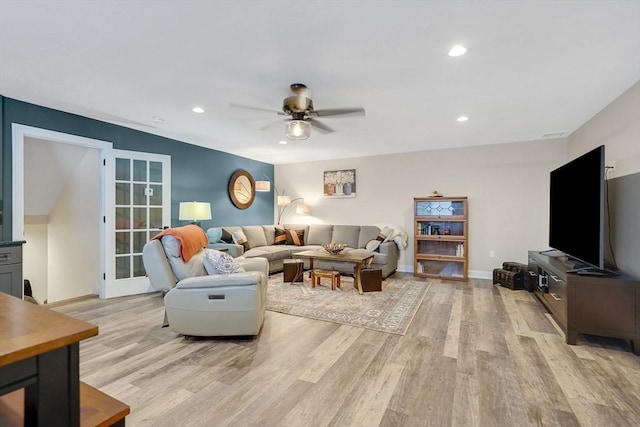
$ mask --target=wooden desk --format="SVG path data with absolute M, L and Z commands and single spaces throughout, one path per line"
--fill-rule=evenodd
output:
M 83 382 L 80 382 L 80 410 L 81 416 L 80 423 L 80 427 L 125 427 L 125 418 L 130 412 L 129 406 L 91 386 Z M 16 391 L 0 396 L 0 426 L 5 427 L 22 427 L 24 424 L 24 388 Z
M 98 327 L 94 325 L 21 300 L 8 294 L 0 293 L 0 396 L 24 387 L 24 426 L 61 426 L 80 427 L 80 420 L 79 341 L 98 334 Z

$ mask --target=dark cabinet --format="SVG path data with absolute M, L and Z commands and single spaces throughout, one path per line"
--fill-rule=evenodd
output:
M 9 294 L 21 299 L 23 298 L 22 258 L 22 242 L 2 242 L 0 245 L 0 292 Z
M 539 300 L 552 315 L 557 324 L 564 330 L 567 344 L 575 344 L 579 333 L 620 338 L 630 340 L 635 354 L 640 356 L 640 282 L 622 274 L 608 277 L 582 275 L 568 272 L 573 267 L 566 263 L 562 257 L 549 256 L 543 252 L 529 251 L 528 262 L 528 275 L 529 285 Z

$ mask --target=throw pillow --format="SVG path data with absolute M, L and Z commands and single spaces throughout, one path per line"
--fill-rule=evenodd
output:
M 376 251 L 378 250 L 381 243 L 383 243 L 379 240 L 375 239 L 368 241 L 365 247 L 366 250 L 372 251 Z
M 377 240 L 381 242 L 385 242 L 385 241 L 389 240 L 390 236 L 393 231 L 392 229 L 388 227 L 384 227 L 379 233 L 377 237 Z
M 288 243 L 287 242 L 286 230 L 280 227 L 275 227 L 275 237 L 274 244 L 277 245 Z
M 240 229 L 233 232 L 232 235 L 233 242 L 238 245 L 242 245 L 243 247 L 246 252 L 249 248 L 248 241 L 244 232 Z
M 230 232 L 226 229 L 223 226 L 222 230 L 222 234 L 221 239 L 224 243 L 233 243 L 233 239 Z
M 230 255 L 226 253 L 212 249 L 205 249 L 204 266 L 208 275 L 239 273 L 245 271 L 239 263 Z
M 286 244 L 299 246 L 303 246 L 304 244 L 304 230 L 299 230 L 287 229 L 285 230 L 286 234 Z
M 206 233 L 209 241 L 209 243 L 213 244 L 216 243 L 222 243 L 222 235 L 223 233 L 222 228 L 217 227 L 219 228 L 209 228 Z

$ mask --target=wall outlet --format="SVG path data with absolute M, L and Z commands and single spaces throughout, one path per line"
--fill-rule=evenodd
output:
M 614 160 L 610 160 L 606 162 L 605 169 L 605 176 L 608 180 L 609 179 L 614 177 L 615 165 L 616 161 Z
M 490 258 L 495 258 L 495 252 L 494 250 L 490 250 L 489 253 Z

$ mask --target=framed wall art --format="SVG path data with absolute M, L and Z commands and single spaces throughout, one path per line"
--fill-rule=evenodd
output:
M 332 197 L 341 198 L 356 197 L 356 169 L 348 169 L 344 170 L 325 171 L 323 176 L 324 192 L 324 197 Z

